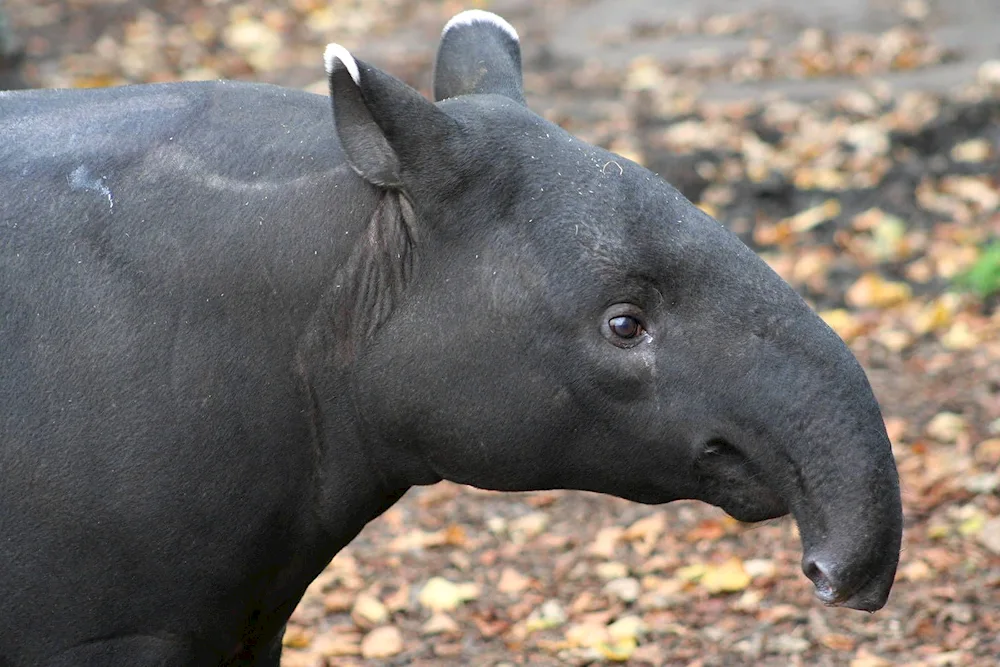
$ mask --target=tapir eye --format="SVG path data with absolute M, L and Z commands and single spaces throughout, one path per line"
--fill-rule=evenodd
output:
M 647 331 L 642 318 L 640 309 L 632 304 L 623 303 L 611 307 L 605 313 L 601 327 L 607 341 L 621 348 L 630 348 L 640 344 L 648 337 Z
M 616 336 L 622 339 L 632 339 L 641 334 L 643 330 L 641 325 L 637 319 L 631 316 L 624 315 L 610 319 L 608 325 L 612 333 Z

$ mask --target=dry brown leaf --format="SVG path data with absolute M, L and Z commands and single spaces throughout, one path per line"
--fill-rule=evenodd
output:
M 848 290 L 845 296 L 846 302 L 850 305 L 863 308 L 888 308 L 910 299 L 912 291 L 908 283 L 888 281 L 875 273 L 870 272 L 862 275 Z
M 841 205 L 838 199 L 830 198 L 825 201 L 821 204 L 805 210 L 783 221 L 787 223 L 791 231 L 795 233 L 802 233 L 810 230 L 819 225 L 840 215 L 841 209 Z
M 846 342 L 850 342 L 865 331 L 865 326 L 860 319 L 846 309 L 834 309 L 819 312 L 820 316 L 828 326 L 836 332 L 838 336 Z
M 460 634 L 461 629 L 458 623 L 450 616 L 442 612 L 437 612 L 432 615 L 430 619 L 423 625 L 421 631 L 423 635 L 452 634 Z
M 521 574 L 512 568 L 506 567 L 502 572 L 499 580 L 497 584 L 497 590 L 502 593 L 513 595 L 519 594 L 528 588 L 533 580 Z
M 824 646 L 830 649 L 838 651 L 850 651 L 854 650 L 856 643 L 855 639 L 847 635 L 838 633 L 831 633 L 822 636 L 819 641 Z
M 595 539 L 588 547 L 587 552 L 589 555 L 604 559 L 610 560 L 614 555 L 616 547 L 625 530 L 618 526 L 611 526 L 600 529 Z
M 949 412 L 940 412 L 933 417 L 927 425 L 925 430 L 928 436 L 942 443 L 954 443 L 958 438 L 966 429 L 965 419 L 960 415 Z
M 433 611 L 450 611 L 455 609 L 463 603 L 476 598 L 479 594 L 479 587 L 473 583 L 456 584 L 441 577 L 432 577 L 424 586 L 419 595 L 419 601 L 422 606 Z
M 319 655 L 326 657 L 339 657 L 344 656 L 359 655 L 361 651 L 360 642 L 360 637 L 356 635 L 349 635 L 328 633 L 324 633 L 316 637 L 310 647 L 312 651 Z
M 389 617 L 389 612 L 385 605 L 375 596 L 369 593 L 361 593 L 356 598 L 351 612 L 351 616 L 355 623 L 361 627 L 372 627 L 386 622 Z
M 394 626 L 383 626 L 370 631 L 362 640 L 360 649 L 362 657 L 366 659 L 383 659 L 399 654 L 403 649 L 403 640 L 401 632 Z
M 282 639 L 282 645 L 291 648 L 305 648 L 310 644 L 316 631 L 311 628 L 304 627 L 299 625 L 289 624 L 286 629 Z
M 865 649 L 860 649 L 854 658 L 850 661 L 850 667 L 892 667 L 892 662 L 872 654 Z

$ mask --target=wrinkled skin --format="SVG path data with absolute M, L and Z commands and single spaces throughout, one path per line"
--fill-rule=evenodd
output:
M 282 627 L 308 585 L 337 551 L 412 486 L 446 479 L 500 490 L 583 489 L 654 504 L 696 497 L 748 522 L 793 513 L 803 539 L 803 568 L 823 602 L 872 611 L 885 604 L 897 565 L 902 523 L 896 472 L 878 407 L 860 367 L 843 344 L 785 283 L 729 232 L 644 168 L 573 138 L 524 107 L 517 40 L 501 20 L 481 13 L 453 22 L 444 33 L 435 75 L 436 106 L 385 73 L 333 48 L 327 60 L 335 123 L 325 98 L 263 85 L 214 83 L 0 94 L 0 231 L 0 313 L 0 588 L 7 596 L 0 620 L 0 665 L 278 665 Z

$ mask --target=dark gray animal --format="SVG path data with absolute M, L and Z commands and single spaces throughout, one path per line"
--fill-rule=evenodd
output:
M 653 173 L 618 156 L 579 141 L 524 106 L 518 40 L 513 28 L 491 13 L 457 15 L 444 31 L 436 68 L 435 103 L 333 44 L 326 51 L 334 121 L 327 98 L 265 85 L 220 82 L 0 94 L 0 665 L 278 665 L 282 628 L 309 583 L 357 532 L 412 487 L 445 479 L 498 490 L 583 489 L 651 503 L 700 498 L 747 522 L 793 513 L 801 530 L 804 571 L 825 603 L 872 611 L 884 606 L 897 564 L 902 522 L 897 475 L 880 413 L 863 371 L 843 343 L 762 260 Z

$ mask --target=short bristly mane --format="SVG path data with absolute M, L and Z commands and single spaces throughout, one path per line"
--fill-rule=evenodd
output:
M 396 190 L 384 190 L 361 237 L 354 247 L 348 260 L 335 275 L 331 314 L 336 357 L 343 361 L 351 359 L 357 354 L 359 347 L 372 337 L 393 311 L 412 274 L 416 239 L 416 214 L 405 194 Z

